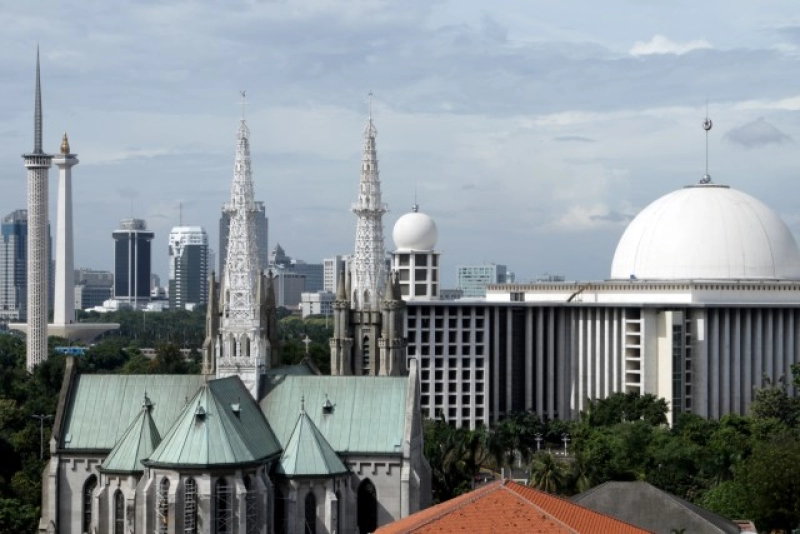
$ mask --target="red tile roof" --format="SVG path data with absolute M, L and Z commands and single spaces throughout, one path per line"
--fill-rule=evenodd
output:
M 644 534 L 648 532 L 608 516 L 577 505 L 566 500 L 510 481 L 498 481 L 395 522 L 379 528 L 375 534 L 462 532 L 503 534 L 520 532 L 548 534 Z

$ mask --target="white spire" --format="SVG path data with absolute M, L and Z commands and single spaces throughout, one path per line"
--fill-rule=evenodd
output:
M 365 140 L 361 166 L 358 201 L 352 205 L 352 210 L 358 217 L 356 232 L 355 254 L 351 264 L 352 290 L 351 296 L 353 309 L 378 309 L 384 292 L 385 282 L 385 252 L 382 216 L 388 211 L 381 199 L 380 181 L 376 151 L 376 139 L 377 131 L 372 120 L 372 93 L 370 92 L 369 116 L 364 134 Z
M 230 201 L 223 208 L 229 215 L 229 236 L 221 297 L 220 348 L 218 352 L 217 372 L 219 377 L 238 373 L 253 393 L 257 392 L 257 377 L 260 365 L 266 365 L 259 313 L 258 279 L 260 275 L 255 227 L 255 214 L 257 210 L 255 205 L 249 145 L 249 130 L 243 115 L 237 133 L 237 144 Z M 244 110 L 244 92 L 242 92 L 242 109 Z

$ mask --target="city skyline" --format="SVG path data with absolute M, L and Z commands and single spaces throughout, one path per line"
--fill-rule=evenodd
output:
M 109 6 L 9 5 L 3 10 L 18 22 L 7 29 L 1 61 L 6 96 L 0 104 L 0 213 L 25 207 L 25 176 L 18 157 L 31 143 L 30 98 L 35 44 L 40 40 L 47 126 L 43 150 L 55 154 L 65 129 L 81 159 L 74 190 L 75 265 L 113 270 L 113 232 L 122 217 L 143 218 L 155 233 L 152 267 L 166 280 L 168 230 L 179 224 L 181 203 L 186 224 L 203 226 L 216 244 L 219 206 L 228 196 L 240 88 L 248 91 L 247 119 L 253 132 L 254 180 L 271 222 L 271 241 L 283 243 L 297 257 L 314 262 L 352 250 L 352 214 L 368 91 L 375 92 L 373 110 L 378 128 L 387 231 L 417 201 L 439 226 L 443 287 L 455 286 L 456 265 L 492 262 L 507 265 L 521 283 L 545 272 L 564 274 L 569 279 L 604 279 L 617 242 L 629 220 L 653 199 L 702 177 L 705 159 L 703 123 L 707 98 L 714 127 L 710 135 L 710 173 L 714 180 L 757 196 L 781 214 L 796 236 L 800 230 L 800 211 L 793 200 L 794 142 L 800 135 L 799 27 L 790 1 L 760 5 L 716 2 L 645 6 L 620 2 L 574 7 L 505 1 L 489 14 L 479 3 L 413 2 L 399 8 L 388 2 L 224 4 L 212 3 Z M 50 221 L 55 221 L 55 179 L 51 174 Z M 38 23 L 43 8 L 53 16 Z

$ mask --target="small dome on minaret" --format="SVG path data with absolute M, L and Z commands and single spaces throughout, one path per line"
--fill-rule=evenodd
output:
M 397 250 L 433 251 L 438 239 L 438 230 L 436 224 L 432 218 L 428 215 L 419 211 L 419 207 L 415 204 L 411 212 L 404 215 L 398 219 L 394 226 L 392 236 Z

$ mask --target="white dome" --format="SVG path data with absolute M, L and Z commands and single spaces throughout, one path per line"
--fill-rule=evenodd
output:
M 794 238 L 785 224 L 776 213 L 754 197 L 725 186 L 709 184 L 690 186 L 663 196 L 649 205 L 633 219 L 618 243 L 611 269 L 611 279 L 647 279 L 674 280 L 699 279 L 800 279 L 800 252 Z
M 434 250 L 438 237 L 438 230 L 436 225 L 432 218 L 426 214 L 416 211 L 406 214 L 398 219 L 394 226 L 392 234 L 396 250 L 405 250 L 430 251 Z

